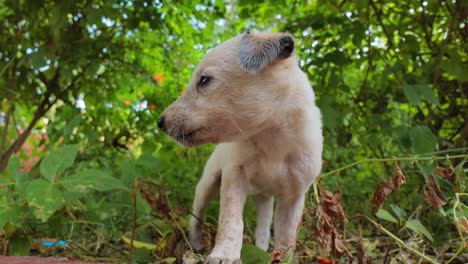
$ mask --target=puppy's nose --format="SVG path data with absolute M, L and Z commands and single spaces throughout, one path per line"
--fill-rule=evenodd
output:
M 165 117 L 163 116 L 161 116 L 158 120 L 157 124 L 159 128 L 163 131 L 165 131 L 164 127 L 165 121 Z

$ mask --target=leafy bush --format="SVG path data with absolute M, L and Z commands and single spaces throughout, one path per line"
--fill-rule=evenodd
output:
M 387 249 L 404 262 L 408 252 L 417 258 L 426 255 L 439 261 L 450 253 L 454 260 L 465 242 L 468 213 L 466 202 L 467 119 L 468 103 L 466 3 L 462 1 L 326 1 L 220 1 L 183 2 L 167 1 L 12 1 L 0 0 L 0 190 L 0 249 L 13 255 L 28 255 L 32 248 L 46 254 L 61 254 L 106 261 L 122 261 L 133 250 L 133 261 L 147 262 L 153 260 L 171 263 L 188 251 L 184 238 L 195 185 L 212 146 L 190 149 L 179 147 L 157 129 L 156 121 L 160 112 L 183 92 L 197 63 L 212 46 L 246 30 L 287 31 L 294 35 L 300 65 L 307 74 L 317 94 L 317 102 L 323 113 L 325 141 L 323 174 L 308 200 L 304 225 L 299 236 L 297 256 L 309 260 L 320 254 L 338 256 L 344 245 L 329 252 L 320 251 L 315 232 L 322 222 L 313 220 L 325 199 L 337 207 L 342 201 L 344 218 L 334 218 L 325 211 L 339 234 L 346 230 L 343 239 L 354 256 L 383 257 Z M 371 202 L 376 190 L 387 190 L 396 172 L 392 167 L 396 160 L 407 182 L 392 190 L 376 205 Z M 36 247 L 36 242 L 44 237 L 71 241 L 72 250 Z M 215 203 L 210 208 L 207 223 L 207 244 L 211 245 L 217 219 L 217 207 Z M 252 240 L 254 212 L 248 205 L 246 209 L 246 241 Z M 334 191 L 330 198 L 320 192 L 319 187 Z M 385 248 L 381 233 L 393 242 Z M 245 248 L 243 254 L 254 254 L 256 248 Z M 132 235 L 139 242 L 130 247 Z

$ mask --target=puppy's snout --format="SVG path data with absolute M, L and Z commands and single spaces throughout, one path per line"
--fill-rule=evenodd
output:
M 163 116 L 161 116 L 158 120 L 157 124 L 160 129 L 165 132 L 165 117 Z

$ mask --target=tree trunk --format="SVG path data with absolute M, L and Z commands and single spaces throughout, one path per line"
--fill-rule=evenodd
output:
M 27 128 L 25 130 L 13 143 L 4 153 L 1 153 L 0 160 L 0 173 L 2 173 L 6 168 L 8 164 L 10 157 L 20 149 L 28 137 L 38 121 L 41 119 L 50 108 L 53 104 L 49 104 L 49 93 L 46 93 L 45 96 L 35 112 L 34 116 Z

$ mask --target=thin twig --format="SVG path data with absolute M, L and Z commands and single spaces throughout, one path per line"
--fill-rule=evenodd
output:
M 425 255 L 421 252 L 411 247 L 391 232 L 375 221 L 371 218 L 367 216 L 359 214 L 357 215 L 366 219 L 376 226 L 379 229 L 386 234 L 396 242 L 396 243 L 405 248 L 412 253 L 429 262 L 435 264 L 438 263 L 431 258 Z
M 134 245 L 135 233 L 136 226 L 137 202 L 137 197 L 138 181 L 138 177 L 135 177 L 133 187 L 132 197 L 133 201 L 132 223 L 131 237 L 127 263 L 131 264 L 132 257 Z
M 317 180 L 323 177 L 324 177 L 337 173 L 363 163 L 372 162 L 379 162 L 400 161 L 414 161 L 435 160 L 451 159 L 456 158 L 467 158 L 468 156 L 467 154 L 460 154 L 462 155 L 457 155 L 449 156 L 451 155 L 443 156 L 421 157 L 405 157 L 383 158 L 371 158 L 365 159 L 351 163 L 339 168 L 326 173 L 320 175 L 317 179 Z
M 170 214 L 169 214 L 173 222 L 180 231 L 183 238 L 188 246 L 190 250 L 190 251 L 194 252 L 194 251 L 188 238 L 187 238 L 183 229 L 178 223 L 177 219 L 174 218 L 175 213 L 172 209 L 172 207 L 167 193 L 165 193 L 165 197 L 168 204 L 168 207 L 170 211 Z
M 462 232 L 458 224 L 458 219 L 456 210 L 460 203 L 460 196 L 468 196 L 468 193 L 455 193 L 456 199 L 456 200 L 453 206 L 453 210 L 454 222 L 458 232 L 461 239 L 461 243 L 459 247 L 455 253 L 453 255 L 446 263 L 447 264 L 451 263 L 464 249 L 466 246 L 465 237 Z

